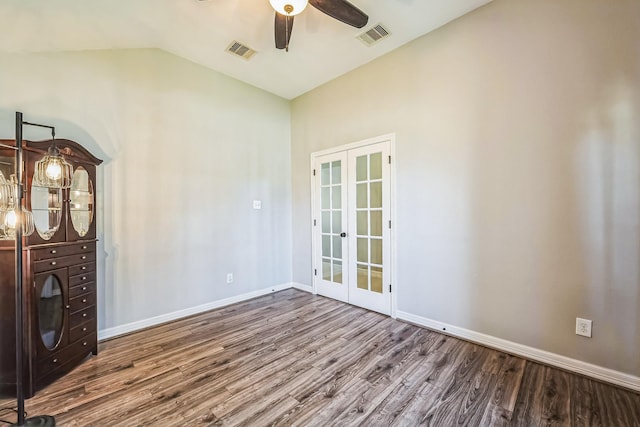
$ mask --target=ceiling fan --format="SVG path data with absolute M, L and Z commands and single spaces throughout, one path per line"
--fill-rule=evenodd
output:
M 288 50 L 289 43 L 293 26 L 294 17 L 305 9 L 308 3 L 322 12 L 342 22 L 357 28 L 361 28 L 367 24 L 369 16 L 346 0 L 269 0 L 271 5 L 276 10 L 274 31 L 276 48 Z

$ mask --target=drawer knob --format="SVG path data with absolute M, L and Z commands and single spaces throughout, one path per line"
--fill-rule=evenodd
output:
M 88 302 L 87 301 L 86 297 L 85 299 L 82 299 L 83 304 L 84 303 Z
M 87 313 L 83 313 L 82 317 L 87 317 Z
M 84 245 L 82 247 L 83 250 L 87 249 L 87 247 L 88 246 Z
M 88 277 L 84 276 L 80 279 L 82 280 L 86 280 L 87 278 Z
M 54 363 L 57 363 L 58 361 L 57 357 L 55 360 L 54 358 L 52 362 Z
M 87 330 L 86 326 L 85 328 L 84 326 L 82 329 L 83 332 L 86 332 Z
M 70 305 L 66 305 L 65 307 L 66 309 L 70 309 Z
M 82 256 L 81 259 L 84 260 L 86 259 L 86 256 Z
M 82 288 L 83 291 L 87 290 L 87 288 L 88 287 L 84 286 Z
M 58 263 L 56 261 L 52 261 L 51 263 L 50 261 L 50 265 L 54 266 Z
M 83 346 L 87 346 L 87 342 L 83 342 Z
M 50 252 L 51 254 L 55 254 L 58 252 L 55 250 L 51 250 Z
M 81 267 L 81 270 L 86 270 L 87 268 L 88 267 L 85 266 Z

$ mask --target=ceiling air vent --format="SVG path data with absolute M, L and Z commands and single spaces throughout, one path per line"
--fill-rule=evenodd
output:
M 244 45 L 237 41 L 233 41 L 227 48 L 227 52 L 228 52 L 248 60 L 257 52 L 249 47 Z
M 390 32 L 381 24 L 378 24 L 356 37 L 368 46 L 370 46 L 376 43 L 381 40 L 390 36 Z

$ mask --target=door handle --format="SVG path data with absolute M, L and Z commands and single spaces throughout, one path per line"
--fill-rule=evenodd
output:
M 340 237 L 345 237 L 348 235 L 344 232 L 342 232 L 341 234 L 340 232 Z

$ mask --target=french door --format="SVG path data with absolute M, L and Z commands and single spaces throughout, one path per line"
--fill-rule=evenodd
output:
M 390 265 L 390 187 L 389 140 L 360 147 L 313 157 L 314 173 L 314 273 L 315 291 L 319 294 L 386 314 L 391 314 Z

